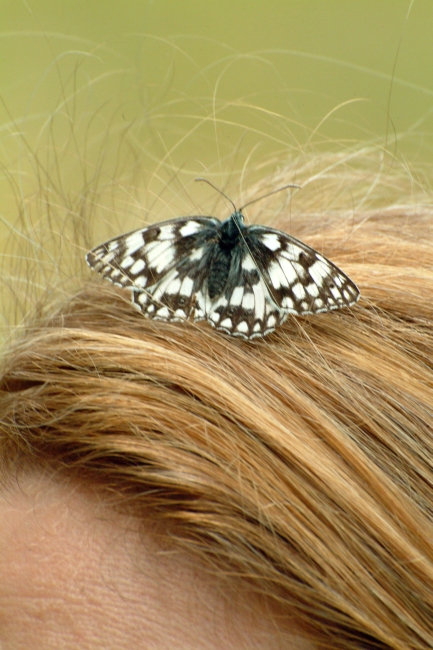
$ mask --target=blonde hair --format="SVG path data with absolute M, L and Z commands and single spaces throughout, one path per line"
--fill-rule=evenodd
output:
M 361 210 L 353 215 L 339 209 L 325 215 L 309 204 L 288 222 L 282 213 L 273 225 L 285 228 L 322 251 L 351 276 L 361 289 L 362 300 L 354 309 L 286 322 L 276 333 L 251 344 L 214 333 L 206 324 L 166 324 L 143 319 L 120 291 L 93 278 L 47 318 L 32 323 L 5 354 L 0 383 L 0 454 L 4 477 L 32 468 L 48 470 L 100 490 L 116 507 L 131 510 L 138 517 L 153 516 L 167 527 L 178 543 L 206 561 L 210 568 L 236 580 L 247 580 L 252 589 L 273 599 L 282 611 L 295 616 L 320 649 L 390 648 L 403 650 L 433 647 L 433 473 L 433 366 L 432 209 L 401 201 L 399 205 Z M 276 175 L 266 180 L 270 188 L 280 184 Z M 280 205 L 278 196 L 270 198 L 268 206 Z M 283 169 L 279 177 L 291 178 Z

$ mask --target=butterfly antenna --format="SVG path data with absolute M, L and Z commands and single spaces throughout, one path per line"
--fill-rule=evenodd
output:
M 301 186 L 294 184 L 288 184 L 259 197 L 250 201 L 245 204 L 240 208 L 239 207 L 239 212 L 242 212 L 244 209 L 252 204 L 257 202 L 279 192 L 284 190 L 288 188 L 292 188 L 301 189 Z
M 205 178 L 200 177 L 195 179 L 196 182 L 204 182 L 211 186 L 214 189 L 219 193 L 231 203 L 233 207 L 235 212 L 237 212 L 238 211 L 236 206 L 232 200 L 220 189 L 207 179 Z

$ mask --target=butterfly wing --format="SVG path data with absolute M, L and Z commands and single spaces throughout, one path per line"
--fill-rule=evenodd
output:
M 164 320 L 181 320 L 189 317 L 195 307 L 195 294 L 206 272 L 206 258 L 209 248 L 209 243 L 216 235 L 221 222 L 211 217 L 189 217 L 166 221 L 122 235 L 98 246 L 88 253 L 86 259 L 90 267 L 118 286 L 131 288 L 133 303 L 148 317 Z
M 250 226 L 247 230 L 245 242 L 256 263 L 262 278 L 274 302 L 288 314 L 303 315 L 324 312 L 350 306 L 357 302 L 360 294 L 358 288 L 338 267 L 312 248 L 283 232 L 260 226 Z

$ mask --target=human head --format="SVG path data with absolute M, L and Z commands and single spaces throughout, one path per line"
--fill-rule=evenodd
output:
M 5 494 L 33 496 L 54 485 L 62 489 L 62 502 L 86 521 L 93 510 L 97 524 L 130 530 L 161 555 L 186 558 L 183 570 L 209 577 L 214 592 L 224 592 L 227 603 L 244 602 L 243 614 L 257 620 L 266 613 L 279 635 L 291 627 L 320 648 L 428 648 L 433 643 L 431 632 L 433 572 L 431 463 L 432 449 L 433 308 L 431 276 L 427 262 L 432 255 L 430 210 L 399 207 L 354 216 L 337 213 L 325 220 L 313 210 L 300 216 L 302 237 L 353 276 L 364 298 L 354 309 L 301 320 L 291 319 L 276 333 L 255 343 L 233 340 L 211 331 L 206 324 L 168 324 L 142 319 L 121 291 L 92 279 L 48 316 L 33 321 L 5 355 L 0 394 L 0 456 Z M 275 226 L 289 228 L 281 214 Z M 137 575 L 147 576 L 137 561 Z M 140 556 L 138 541 L 133 556 Z M 89 505 L 84 515 L 80 503 Z

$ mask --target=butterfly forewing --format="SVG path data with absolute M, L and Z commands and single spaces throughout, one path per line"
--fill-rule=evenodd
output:
M 286 319 L 288 314 L 304 315 L 350 306 L 358 300 L 359 292 L 355 284 L 333 264 L 313 249 L 283 232 L 262 226 L 244 226 L 241 213 L 237 212 L 223 223 L 212 217 L 185 217 L 164 222 L 120 236 L 93 249 L 86 257 L 89 266 L 118 286 L 131 288 L 133 302 L 146 317 L 165 321 L 194 320 L 206 320 L 215 328 L 228 334 L 249 339 L 263 336 L 271 332 Z
M 286 312 L 297 315 L 307 315 L 346 307 L 355 303 L 359 297 L 359 291 L 354 283 L 335 265 L 316 251 L 302 242 L 280 231 L 260 226 L 250 226 L 246 240 L 263 278 L 275 303 Z
M 198 287 L 202 285 L 206 270 L 206 257 L 211 249 L 209 243 L 218 233 L 219 220 L 209 217 L 189 217 L 167 221 L 114 238 L 89 252 L 86 259 L 89 265 L 107 279 L 119 286 L 132 288 L 132 301 L 142 311 L 145 316 L 159 320 L 184 320 L 194 314 L 196 303 L 195 295 Z
M 167 221 L 125 234 L 109 241 L 93 249 L 86 257 L 88 264 L 105 278 L 120 286 L 133 286 L 138 289 L 147 289 L 157 284 L 169 272 L 192 254 L 193 260 L 198 258 L 200 251 L 200 246 L 205 246 L 207 241 L 212 239 L 217 233 L 220 222 L 216 219 L 209 217 L 189 217 Z

